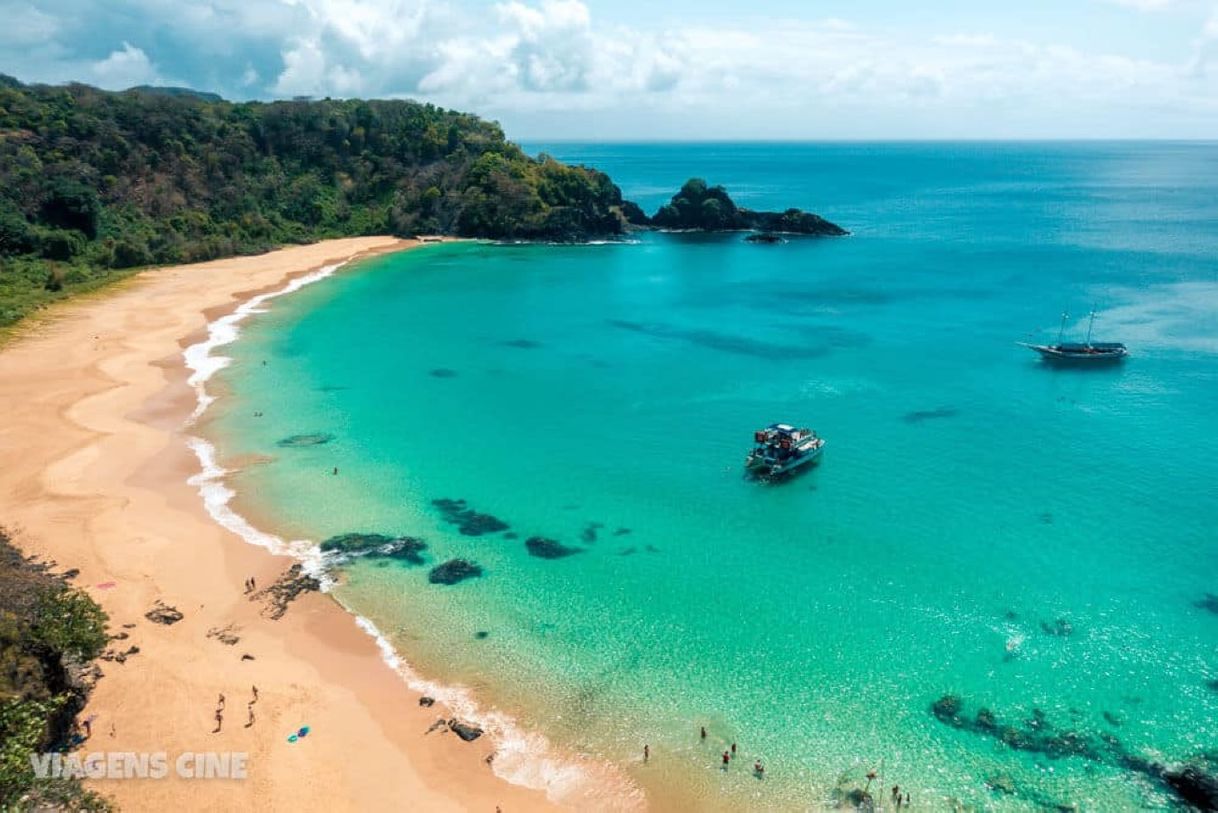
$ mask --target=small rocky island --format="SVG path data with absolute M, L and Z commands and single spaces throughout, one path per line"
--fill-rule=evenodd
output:
M 818 215 L 793 208 L 780 212 L 757 211 L 737 206 L 722 185 L 709 186 L 705 180 L 693 177 L 685 183 L 677 194 L 650 218 L 636 204 L 625 202 L 622 208 L 623 214 L 631 225 L 637 228 L 655 228 L 671 230 L 712 232 L 735 231 L 752 231 L 771 236 L 787 234 L 819 236 L 846 236 L 848 231 Z M 772 239 L 758 242 L 776 242 Z

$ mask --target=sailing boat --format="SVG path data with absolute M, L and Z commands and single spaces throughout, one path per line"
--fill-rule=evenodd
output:
M 1124 343 L 1112 342 L 1092 342 L 1092 334 L 1096 313 L 1092 309 L 1085 343 L 1069 343 L 1063 342 L 1064 331 L 1069 317 L 1068 313 L 1063 313 L 1057 344 L 1042 345 L 1020 342 L 1020 344 L 1037 352 L 1046 362 L 1069 364 L 1097 364 L 1119 362 L 1129 354 Z

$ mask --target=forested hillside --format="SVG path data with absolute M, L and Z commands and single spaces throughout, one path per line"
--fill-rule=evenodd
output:
M 232 103 L 201 95 L 141 89 L 116 93 L 83 86 L 29 86 L 0 75 L 0 326 L 13 322 L 48 299 L 100 284 L 130 268 L 153 264 L 183 263 L 266 250 L 276 245 L 349 235 L 441 233 L 476 237 L 574 240 L 620 233 L 623 227 L 621 192 L 603 172 L 526 156 L 493 121 L 410 101 L 310 101 Z

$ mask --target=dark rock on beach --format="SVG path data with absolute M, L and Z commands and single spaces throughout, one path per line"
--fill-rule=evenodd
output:
M 146 618 L 154 623 L 165 625 L 171 625 L 182 620 L 185 616 L 179 610 L 158 600 L 154 605 L 152 609 L 145 613 Z
M 428 578 L 430 583 L 434 584 L 453 585 L 465 580 L 482 576 L 483 572 L 480 566 L 466 559 L 459 558 L 448 561 L 433 568 L 430 572 Z
M 581 549 L 567 546 L 556 540 L 538 536 L 528 538 L 525 544 L 529 554 L 537 558 L 550 559 L 558 559 L 584 552 Z
M 469 742 L 476 740 L 484 733 L 483 729 L 475 725 L 462 722 L 456 718 L 453 718 L 448 721 L 448 728 L 464 741 Z
M 421 696 L 418 701 L 418 705 L 422 707 L 429 707 L 433 706 L 435 702 L 434 698 L 427 696 Z
M 302 434 L 290 436 L 277 441 L 276 445 L 282 448 L 299 448 L 326 444 L 332 442 L 335 438 L 334 434 L 322 433 L 315 433 L 311 434 Z
M 255 592 L 250 595 L 250 600 L 265 600 L 263 614 L 273 620 L 281 619 L 291 603 L 304 594 L 321 590 L 321 582 L 313 576 L 304 573 L 301 564 L 296 563 L 289 568 L 271 585 Z
M 478 536 L 506 531 L 510 528 L 509 524 L 492 515 L 478 512 L 473 509 L 462 499 L 439 498 L 432 501 L 433 505 L 441 511 L 445 522 L 457 526 L 460 533 L 467 536 Z

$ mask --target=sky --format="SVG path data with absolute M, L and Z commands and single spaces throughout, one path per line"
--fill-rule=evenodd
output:
M 239 100 L 304 96 L 413 98 L 494 118 L 518 140 L 843 139 L 1218 138 L 1218 0 L 781 0 L 120 0 L 0 0 L 0 71 L 30 83 L 79 81 L 113 90 L 144 84 L 185 86 Z

